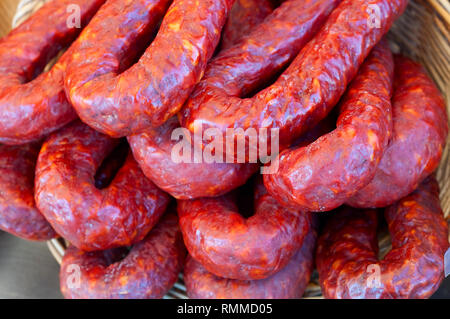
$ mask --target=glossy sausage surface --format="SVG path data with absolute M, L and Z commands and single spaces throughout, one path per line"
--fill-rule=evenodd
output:
M 406 57 L 395 56 L 395 72 L 393 104 L 393 134 L 389 145 L 382 158 L 372 181 L 346 202 L 350 205 L 356 207 L 384 207 L 393 203 L 411 192 L 429 175 L 438 167 L 446 141 L 448 130 L 448 119 L 444 99 L 434 83 L 427 75 L 422 66 Z
M 264 175 L 264 183 L 270 193 L 287 207 L 295 207 L 304 211 L 329 211 L 341 205 L 349 198 L 373 179 L 379 163 L 388 144 L 392 128 L 392 115 L 391 102 L 393 71 L 393 58 L 387 43 L 383 42 L 375 47 L 364 63 L 342 99 L 339 108 L 339 116 L 337 122 L 337 128 L 328 134 L 322 136 L 313 143 L 303 147 L 293 148 L 283 151 L 275 161 L 278 169 L 274 174 Z
M 48 240 L 57 236 L 53 229 L 36 207 L 34 199 L 34 177 L 36 163 L 41 144 L 42 143 L 36 142 L 18 146 L 0 145 L 0 229 L 25 239 L 34 240 Z
M 55 131 L 76 118 L 76 114 L 66 97 L 64 90 L 63 77 L 70 52 L 66 52 L 48 72 L 41 73 L 48 62 L 62 49 L 71 44 L 105 0 L 59 0 L 49 2 L 43 6 L 27 20 L 0 40 L 0 142 L 7 144 L 22 144 L 40 139 L 49 133 Z M 80 25 L 75 27 L 71 24 L 77 20 L 76 13 L 80 13 Z
M 69 62 L 65 76 L 66 92 L 82 121 L 99 131 L 114 137 L 126 136 L 139 133 L 148 128 L 159 126 L 177 113 L 203 74 L 207 63 L 213 54 L 220 39 L 221 30 L 226 20 L 234 0 L 140 0 L 110 0 L 100 10 L 75 43 L 75 48 Z M 133 64 L 156 31 L 157 35 L 137 63 Z M 162 18 L 162 23 L 158 30 Z
M 127 246 L 142 240 L 159 219 L 163 213 L 169 201 L 168 195 L 155 186 L 152 182 L 145 177 L 130 153 L 108 187 L 101 189 L 96 188 L 94 177 L 99 166 L 119 141 L 95 131 L 83 123 L 77 121 L 50 136 L 44 143 L 40 152 L 36 168 L 35 189 L 35 198 L 37 206 L 58 233 L 75 246 L 86 251 L 101 250 L 121 246 Z
M 222 278 L 215 275 L 207 271 L 201 264 L 196 261 L 192 257 L 188 257 L 184 272 L 184 280 L 186 285 L 187 293 L 190 298 L 205 299 L 297 299 L 302 297 L 310 278 L 313 269 L 314 259 L 314 253 L 317 234 L 315 229 L 311 228 L 305 238 L 301 247 L 294 255 L 286 266 L 276 273 L 266 279 L 256 280 L 238 280 Z
M 337 103 L 348 85 L 371 50 L 382 38 L 394 21 L 405 10 L 408 0 L 386 0 L 368 1 L 358 0 L 330 1 L 293 1 L 285 1 L 279 8 L 238 45 L 220 53 L 209 65 L 204 76 L 185 105 L 180 115 L 182 125 L 193 131 L 196 120 L 206 126 L 216 128 L 225 134 L 227 128 L 258 128 L 279 129 L 279 150 L 288 146 L 299 136 L 324 118 Z M 263 82 L 275 75 L 295 56 L 294 60 L 274 84 L 250 97 L 246 96 Z
M 254 198 L 254 215 L 247 218 L 242 215 L 237 204 L 238 199 L 242 202 L 251 200 L 252 194 L 245 192 L 241 193 L 244 197 L 239 197 L 238 191 L 221 197 L 211 198 L 204 198 L 178 202 L 178 212 L 180 219 L 180 225 L 185 243 L 190 255 L 199 262 L 210 272 L 220 277 L 244 280 L 264 279 L 274 274 L 286 265 L 302 244 L 306 235 L 310 228 L 311 214 L 285 209 L 271 196 L 267 193 L 261 181 L 257 180 L 255 185 Z
M 147 237 L 129 249 L 121 247 L 99 252 L 84 252 L 72 246 L 67 249 L 62 262 L 60 273 L 60 287 L 65 298 L 80 299 L 120 299 L 161 298 L 166 294 L 178 279 L 178 275 L 183 266 L 186 253 L 178 225 L 176 214 L 170 213 L 163 217 L 156 227 L 149 233 Z
M 327 298 L 426 298 L 431 296 L 438 288 L 444 277 L 444 254 L 448 247 L 448 227 L 439 203 L 439 188 L 433 177 L 428 177 L 417 190 L 386 209 L 384 214 L 391 236 L 392 248 L 384 258 L 378 259 L 378 248 L 377 231 L 378 217 L 375 210 L 359 210 L 348 207 L 343 208 L 337 213 L 332 215 L 322 234 L 319 238 L 317 251 L 316 262 L 323 294 Z
M 176 157 L 181 154 L 173 153 L 177 145 L 180 141 L 172 140 L 171 136 L 174 131 L 180 127 L 177 118 L 173 117 L 161 126 L 154 129 L 150 129 L 143 133 L 127 137 L 135 158 L 146 176 L 155 183 L 158 187 L 167 192 L 177 199 L 189 199 L 222 195 L 244 184 L 259 168 L 258 164 L 218 163 L 214 162 L 208 164 L 204 157 L 201 163 L 194 163 L 194 155 L 195 149 L 190 146 L 183 152 L 190 152 L 187 162 L 177 160 Z

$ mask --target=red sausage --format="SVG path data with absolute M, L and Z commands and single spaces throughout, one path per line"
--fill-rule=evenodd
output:
M 221 50 L 224 50 L 232 46 L 240 40 L 242 36 L 250 33 L 252 29 L 263 21 L 273 10 L 274 6 L 269 0 L 237 0 L 233 6 L 223 30 L 222 37 Z
M 110 184 L 120 168 L 122 167 L 128 155 L 129 151 L 128 145 L 125 140 L 121 140 L 119 144 L 103 161 L 99 167 L 94 177 L 95 183 L 95 187 L 99 189 L 105 188 Z
M 180 141 L 172 140 L 172 135 L 176 129 L 180 130 L 178 121 L 175 116 L 159 127 L 147 130 L 143 133 L 127 137 L 135 158 L 146 176 L 162 189 L 178 199 L 190 199 L 202 197 L 220 196 L 245 183 L 258 168 L 258 164 L 246 164 L 208 163 L 203 156 L 201 163 L 194 163 L 195 147 L 189 147 L 190 155 L 187 162 L 178 162 L 174 160 L 172 153 Z M 234 4 L 226 25 L 222 42 L 222 46 L 228 46 L 239 40 L 238 37 L 244 35 L 244 32 L 254 26 L 262 16 L 264 8 L 259 8 L 257 1 L 249 0 L 239 0 Z M 189 137 L 189 132 L 185 133 L 184 137 Z
M 212 55 L 220 39 L 220 32 L 225 22 L 234 0 L 174 0 L 169 9 L 170 0 L 109 0 L 101 9 L 76 42 L 65 76 L 66 91 L 80 118 L 86 123 L 97 130 L 115 137 L 131 135 L 162 124 L 177 113 L 203 74 L 207 62 Z M 143 48 L 163 17 L 162 24 L 156 37 L 137 63 L 128 69 Z
M 286 265 L 294 254 L 302 245 L 304 238 L 310 227 L 311 215 L 283 208 L 273 197 L 267 194 L 261 180 L 256 184 L 254 198 L 254 215 L 246 218 L 240 214 L 236 201 L 237 193 L 232 193 L 218 198 L 207 198 L 178 202 L 178 211 L 183 238 L 190 255 L 199 262 L 210 272 L 220 277 L 244 280 L 264 279 L 274 274 Z M 251 194 L 246 194 L 247 201 Z
M 131 245 L 143 239 L 149 231 L 157 222 L 164 211 L 169 201 L 168 195 L 160 190 L 150 181 L 145 177 L 130 153 L 125 162 L 118 172 L 109 186 L 100 190 L 95 187 L 94 175 L 105 157 L 114 149 L 118 141 L 95 131 L 80 122 L 74 122 L 51 136 L 47 140 L 42 147 L 36 168 L 35 189 L 35 198 L 37 206 L 57 232 L 75 246 L 85 251 L 100 250 L 121 246 Z
M 346 202 L 350 205 L 356 207 L 384 207 L 393 203 L 411 192 L 429 175 L 438 167 L 445 144 L 448 132 L 448 119 L 444 99 L 432 80 L 427 76 L 424 70 L 420 65 L 405 57 L 395 56 L 395 72 L 393 106 L 393 136 L 383 156 L 372 181 Z
M 317 235 L 315 229 L 311 229 L 306 236 L 301 247 L 295 254 L 286 266 L 276 273 L 266 279 L 256 280 L 238 280 L 222 278 L 215 275 L 209 272 L 199 263 L 189 256 L 184 271 L 184 279 L 186 286 L 187 293 L 190 298 L 205 299 L 294 299 L 301 298 L 308 284 L 313 269 L 314 251 L 316 239 Z
M 319 239 L 316 258 L 316 262 L 322 291 L 326 298 L 426 298 L 432 295 L 438 288 L 443 279 L 444 271 L 444 254 L 448 247 L 448 227 L 439 204 L 439 191 L 438 186 L 434 178 L 430 177 L 422 183 L 416 191 L 386 209 L 385 216 L 390 232 L 392 244 L 392 249 L 382 260 L 378 260 L 377 221 L 377 215 L 375 210 L 361 211 L 347 207 L 332 216 Z
M 113 299 L 161 298 L 166 294 L 178 279 L 178 275 L 182 268 L 186 254 L 178 224 L 178 221 L 175 214 L 170 213 L 165 216 L 144 240 L 134 245 L 129 251 L 125 248 L 116 248 L 104 251 L 94 252 L 84 252 L 72 246 L 67 249 L 61 265 L 60 276 L 60 288 L 65 298 L 83 298 L 90 299 L 94 298 Z
M 34 174 L 36 162 L 40 148 L 40 143 L 32 143 L 19 146 L 14 146 L 0 145 L 0 229 L 25 239 L 34 240 L 47 240 L 58 236 L 36 207 L 34 199 Z
M 7 144 L 22 144 L 39 139 L 63 126 L 76 118 L 76 114 L 64 94 L 63 76 L 70 51 L 64 54 L 49 72 L 41 73 L 47 63 L 63 48 L 69 45 L 78 35 L 82 28 L 72 27 L 71 20 L 72 12 L 71 7 L 80 9 L 81 27 L 85 26 L 105 0 L 60 0 L 47 3 L 22 24 L 0 41 L 0 142 Z
M 225 135 L 226 128 L 278 128 L 280 149 L 287 147 L 299 136 L 324 118 L 337 103 L 364 60 L 389 29 L 393 22 L 404 11 L 408 0 L 345 0 L 340 3 L 314 38 L 298 53 L 328 16 L 331 11 L 340 1 L 307 1 L 291 0 L 285 2 L 269 17 L 238 45 L 220 53 L 209 65 L 204 76 L 185 105 L 180 116 L 182 125 L 194 132 L 194 121 L 202 122 L 205 126 L 219 129 Z M 250 98 L 243 98 L 263 81 L 277 73 L 296 55 L 295 59 L 274 84 Z
M 264 175 L 264 183 L 268 190 L 275 198 L 286 206 L 294 207 L 303 211 L 329 211 L 341 205 L 349 198 L 373 179 L 378 165 L 388 144 L 392 126 L 391 93 L 392 95 L 393 59 L 386 41 L 375 47 L 362 66 L 342 100 L 339 109 L 340 113 L 335 130 L 321 137 L 313 143 L 307 146 L 285 150 L 278 156 L 276 165 L 279 169 L 273 174 Z
M 177 118 L 174 117 L 158 128 L 148 130 L 144 133 L 127 137 L 135 158 L 146 176 L 151 180 L 160 188 L 178 199 L 189 199 L 222 195 L 240 186 L 246 182 L 250 176 L 258 170 L 259 164 L 209 163 L 194 163 L 191 155 L 189 158 L 190 162 L 176 162 L 172 157 L 172 152 L 175 146 L 179 142 L 171 140 L 171 135 L 173 131 L 179 127 Z M 190 148 L 192 156 L 194 152 L 194 148 Z

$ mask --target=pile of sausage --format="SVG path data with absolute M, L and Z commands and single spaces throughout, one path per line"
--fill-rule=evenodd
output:
M 444 275 L 444 255 L 448 247 L 448 229 L 439 202 L 439 190 L 434 176 L 446 142 L 448 127 L 445 103 L 438 89 L 420 65 L 404 56 L 393 55 L 384 36 L 408 4 L 406 0 L 52 0 L 0 41 L 0 228 L 25 239 L 46 240 L 60 236 L 71 242 L 62 261 L 60 280 L 62 294 L 68 298 L 163 298 L 183 272 L 188 296 L 192 298 L 301 298 L 316 266 L 323 295 L 328 298 L 427 298 L 439 287 Z M 177 128 L 193 133 L 198 122 L 206 128 L 216 129 L 225 137 L 229 128 L 278 129 L 280 153 L 271 160 L 278 169 L 270 174 L 260 174 L 261 162 L 232 160 L 228 162 L 176 162 L 171 155 L 177 142 L 171 135 Z M 393 247 L 382 259 L 378 255 L 377 232 L 387 223 Z M 80 28 L 67 24 L 69 4 L 79 7 Z M 42 72 L 49 61 L 64 48 L 65 52 L 48 71 Z

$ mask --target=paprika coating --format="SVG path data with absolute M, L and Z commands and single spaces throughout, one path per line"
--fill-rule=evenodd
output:
M 174 116 L 162 125 L 156 128 L 151 128 L 140 134 L 137 134 L 127 137 L 135 158 L 146 176 L 162 189 L 178 199 L 190 199 L 204 197 L 220 196 L 244 184 L 259 168 L 259 164 L 250 164 L 228 163 L 223 159 L 219 162 L 213 157 L 211 162 L 201 154 L 201 163 L 195 162 L 196 150 L 190 136 L 190 132 L 179 126 L 178 118 Z M 222 46 L 230 46 L 236 43 L 249 30 L 260 22 L 265 16 L 271 12 L 269 3 L 252 0 L 239 0 L 234 3 L 225 27 L 222 38 Z M 176 147 L 181 142 L 185 149 L 180 150 Z M 185 156 L 184 152 L 188 153 L 185 158 L 174 158 Z M 180 137 L 181 141 L 172 140 Z M 173 135 L 179 130 L 178 136 Z
M 186 252 L 179 229 L 176 213 L 167 213 L 161 220 L 150 232 L 146 238 L 135 244 L 129 249 L 122 247 L 103 251 L 91 252 L 84 252 L 71 245 L 67 250 L 62 261 L 60 273 L 60 285 L 61 291 L 65 298 L 78 299 L 138 299 L 161 298 L 168 292 L 178 279 L 178 275 L 183 266 Z M 78 285 L 74 284 L 74 271 L 79 271 L 79 276 L 76 280 Z
M 237 45 L 219 54 L 209 65 L 202 80 L 198 85 L 180 113 L 180 124 L 193 132 L 195 123 L 200 122 L 206 126 L 220 130 L 226 136 L 226 128 L 257 129 L 279 129 L 279 149 L 281 150 L 291 145 L 294 140 L 321 121 L 338 102 L 372 48 L 379 42 L 395 20 L 405 10 L 408 0 L 381 0 L 371 1 L 355 0 L 333 1 L 292 1 L 286 1 Z M 289 66 L 273 84 L 251 96 L 247 96 L 261 81 L 265 81 L 279 72 L 292 60 Z M 373 6 L 377 6 L 378 18 L 376 27 L 372 25 Z
M 22 145 L 0 145 L 0 229 L 22 238 L 30 240 L 48 240 L 58 236 L 53 229 L 35 205 L 34 194 L 34 177 L 36 163 L 41 144 L 40 141 Z
M 169 196 L 158 188 L 148 179 L 144 175 L 130 153 L 110 184 L 106 188 L 100 189 L 96 188 L 94 177 L 98 168 L 106 157 L 112 151 L 119 141 L 96 131 L 81 122 L 76 121 L 50 136 L 44 143 L 40 152 L 36 167 L 35 188 L 35 198 L 37 206 L 57 232 L 77 248 L 87 251 L 102 250 L 115 247 L 131 245 L 143 239 L 157 222 L 165 210 L 169 202 Z
M 286 266 L 276 273 L 266 279 L 256 280 L 240 280 L 221 278 L 207 271 L 199 262 L 195 261 L 192 257 L 188 256 L 184 272 L 184 280 L 189 298 L 204 299 L 298 299 L 302 297 L 309 281 L 313 270 L 314 260 L 314 253 L 317 234 L 316 230 L 313 226 L 306 236 L 301 247 L 294 255 Z
M 345 206 L 338 212 L 332 215 L 319 238 L 316 257 L 316 263 L 319 274 L 319 280 L 324 296 L 330 298 L 428 298 L 437 290 L 444 277 L 444 255 L 448 247 L 448 226 L 444 218 L 439 199 L 439 187 L 434 177 L 430 176 L 412 193 L 386 209 L 384 215 L 391 236 L 392 248 L 384 258 L 378 260 L 378 243 L 377 234 L 378 218 L 376 210 L 360 210 Z
M 184 241 L 190 255 L 199 262 L 210 272 L 220 277 L 243 280 L 253 280 L 267 278 L 283 268 L 302 245 L 304 239 L 310 228 L 312 215 L 284 208 L 266 191 L 261 180 L 257 180 L 254 189 L 254 215 L 247 218 L 240 213 L 237 203 L 238 196 L 237 191 L 220 197 L 178 201 L 178 212 Z M 245 193 L 247 200 L 251 197 Z
M 378 166 L 374 177 L 369 184 L 362 188 L 346 202 L 351 206 L 362 208 L 373 207 L 384 207 L 392 204 L 413 191 L 428 176 L 437 169 L 445 146 L 448 132 L 448 120 L 445 103 L 441 93 L 433 82 L 427 75 L 422 66 L 406 57 L 400 56 L 395 56 L 394 94 L 392 103 L 393 111 L 393 134 L 389 143 Z
M 303 211 L 329 211 L 343 204 L 348 199 L 372 180 L 389 141 L 392 128 L 392 113 L 391 104 L 392 86 L 394 67 L 392 54 L 385 40 L 374 48 L 358 72 L 341 101 L 339 107 L 339 115 L 336 129 L 320 138 L 307 146 L 287 149 L 280 153 L 273 164 L 279 169 L 273 174 L 264 175 L 264 183 L 269 192 L 281 203 L 289 207 L 294 207 Z
M 139 133 L 149 128 L 161 125 L 178 112 L 196 84 L 202 77 L 207 63 L 213 54 L 220 38 L 222 28 L 225 23 L 234 0 L 139 0 L 109 0 L 98 12 L 77 40 L 65 74 L 65 82 L 66 92 L 81 120 L 96 130 L 114 137 L 121 137 Z M 157 35 L 136 63 L 134 62 L 147 45 L 150 38 L 157 31 Z

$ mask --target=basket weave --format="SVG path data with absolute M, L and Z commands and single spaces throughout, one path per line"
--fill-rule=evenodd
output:
M 394 52 L 406 55 L 423 64 L 445 97 L 448 113 L 450 113 L 450 2 L 446 0 L 410 0 L 409 5 L 403 16 L 398 19 L 388 34 L 391 47 Z M 450 147 L 448 142 L 436 175 L 441 188 L 441 203 L 446 219 L 450 224 Z M 18 7 L 11 26 L 16 27 L 45 3 L 53 0 L 21 0 Z M 47 243 L 50 251 L 60 264 L 65 251 L 66 243 L 60 239 L 53 239 Z M 317 272 L 314 272 L 311 281 L 306 290 L 304 297 L 309 298 L 321 298 L 321 292 L 317 279 Z M 182 276 L 181 274 L 179 280 L 165 297 L 181 299 L 187 298 Z M 384 255 L 390 248 L 390 240 L 388 234 L 380 235 L 380 254 Z

